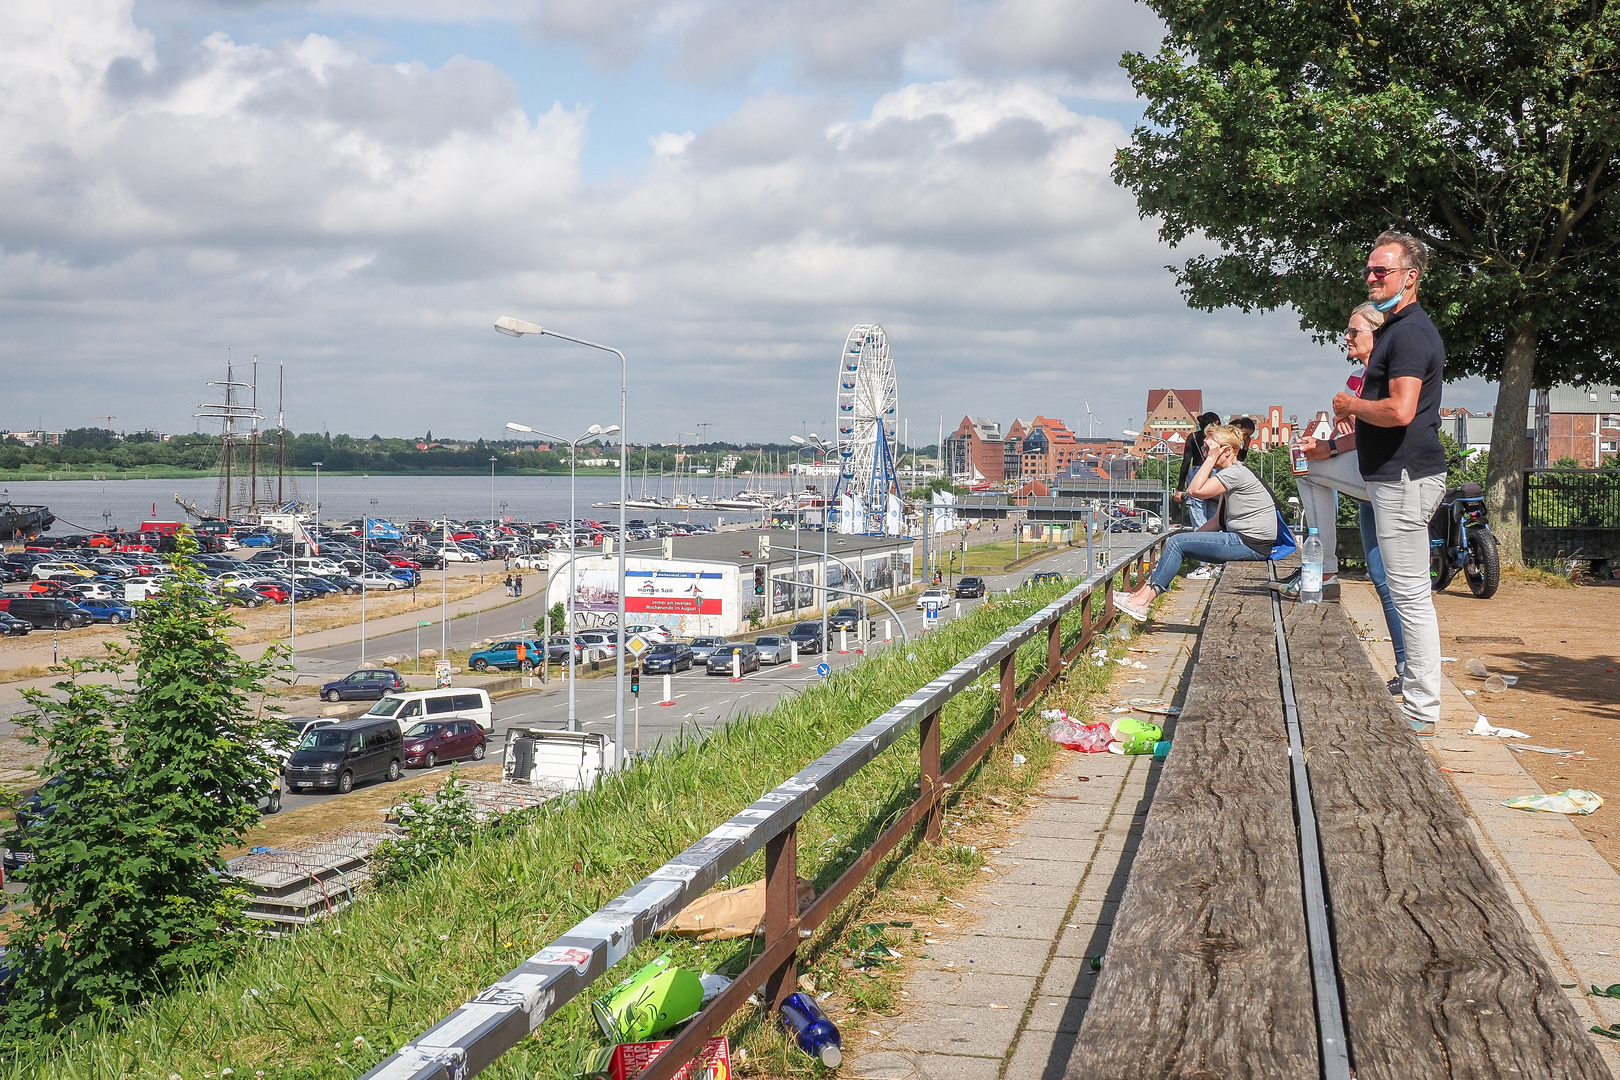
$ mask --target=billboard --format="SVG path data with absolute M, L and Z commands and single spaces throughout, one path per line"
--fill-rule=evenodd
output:
M 628 625 L 659 625 L 680 636 L 733 632 L 737 627 L 723 623 L 728 612 L 734 622 L 737 582 L 735 569 L 728 575 L 723 568 L 712 564 L 668 560 L 627 559 L 625 612 Z M 582 557 L 574 564 L 575 590 L 573 600 L 575 630 L 610 627 L 616 624 L 619 599 L 617 558 Z M 552 562 L 546 604 L 567 603 L 569 578 L 566 558 Z

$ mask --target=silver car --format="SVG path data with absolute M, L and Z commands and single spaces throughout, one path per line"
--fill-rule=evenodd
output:
M 691 644 L 694 660 L 697 664 L 705 664 L 717 649 L 730 644 L 725 638 L 717 636 L 701 636 L 693 639 Z
M 761 662 L 773 665 L 778 665 L 789 661 L 791 657 L 790 643 L 788 637 L 777 635 L 764 635 L 755 640 Z

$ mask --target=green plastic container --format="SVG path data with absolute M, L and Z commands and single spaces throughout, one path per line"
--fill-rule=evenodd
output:
M 1115 740 L 1121 744 L 1120 752 L 1127 755 L 1151 754 L 1155 746 L 1163 737 L 1163 732 L 1161 727 L 1144 720 L 1126 716 L 1114 721 L 1110 726 Z
M 694 972 L 674 966 L 670 952 L 657 958 L 592 1003 L 592 1011 L 605 1036 L 616 1043 L 645 1041 L 686 1020 L 699 1011 L 703 993 L 699 976 Z

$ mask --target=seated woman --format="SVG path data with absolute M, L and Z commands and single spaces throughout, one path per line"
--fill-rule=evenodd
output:
M 1206 499 L 1224 498 L 1221 521 L 1224 531 L 1178 533 L 1170 537 L 1147 583 L 1131 593 L 1114 592 L 1114 606 L 1133 619 L 1144 621 L 1154 597 L 1167 589 L 1179 570 L 1184 557 L 1190 557 L 1212 563 L 1267 560 L 1278 537 L 1279 516 L 1273 496 L 1260 479 L 1237 460 L 1245 437 L 1238 427 L 1218 424 L 1206 429 L 1207 456 L 1187 488 L 1189 495 Z

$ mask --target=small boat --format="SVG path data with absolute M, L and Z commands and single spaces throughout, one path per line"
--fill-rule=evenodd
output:
M 49 530 L 56 519 L 45 505 L 21 505 L 13 503 L 7 494 L 0 494 L 0 540 L 16 540 L 29 538 Z

